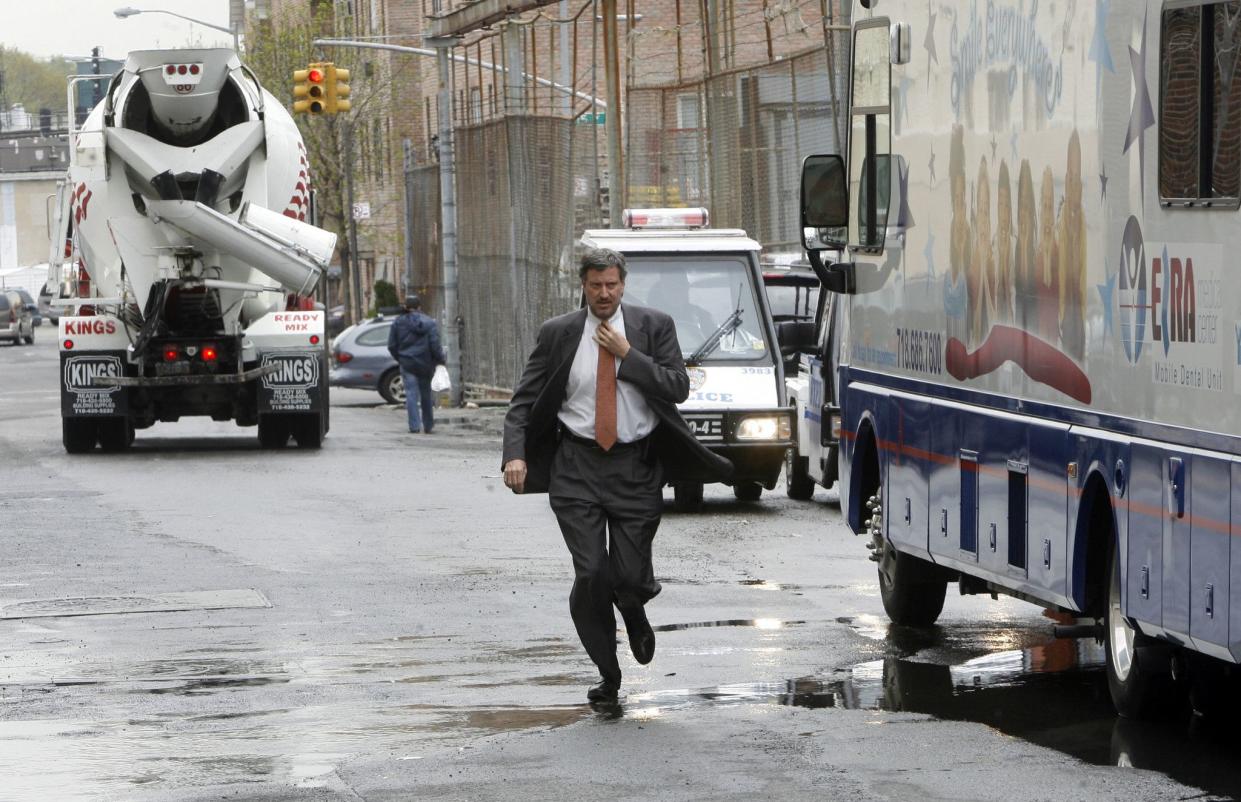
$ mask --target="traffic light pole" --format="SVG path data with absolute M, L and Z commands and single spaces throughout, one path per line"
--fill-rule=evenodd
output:
M 441 234 L 444 294 L 444 345 L 452 388 L 450 401 L 455 407 L 461 405 L 463 396 L 460 341 L 457 260 L 457 207 L 455 197 L 455 164 L 452 111 L 453 61 L 500 72 L 508 72 L 504 67 L 480 60 L 452 54 L 451 49 L 460 42 L 456 37 L 435 38 L 426 36 L 423 48 L 342 39 L 315 39 L 312 44 L 318 47 L 340 47 L 383 50 L 436 57 L 440 84 L 437 99 L 439 159 L 441 199 Z M 607 109 L 609 104 L 588 94 L 538 76 L 522 72 L 521 76 L 539 84 L 591 102 L 594 106 Z M 349 196 L 351 269 L 357 266 L 355 225 L 352 219 L 352 166 L 351 153 L 346 157 L 347 189 Z M 355 269 L 354 280 L 359 281 Z M 355 298 L 361 293 L 355 289 Z
M 343 157 L 346 181 L 346 211 L 348 222 L 349 252 L 349 267 L 351 275 L 352 301 L 350 312 L 352 323 L 360 323 L 364 315 L 361 293 L 361 266 L 358 252 L 357 227 L 354 212 L 354 186 L 353 173 L 354 159 L 353 136 L 353 122 L 352 118 L 345 121 L 343 136 Z

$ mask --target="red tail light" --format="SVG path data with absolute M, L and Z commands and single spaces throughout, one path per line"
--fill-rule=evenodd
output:
M 353 355 L 347 352 L 339 351 L 334 355 L 336 360 L 339 364 L 344 364 L 352 360 Z
M 167 346 L 163 352 L 163 357 L 166 362 L 173 362 L 177 360 L 179 356 L 179 350 L 174 346 Z
M 218 351 L 214 345 L 205 345 L 202 350 L 201 354 L 203 361 L 212 362 L 218 360 Z

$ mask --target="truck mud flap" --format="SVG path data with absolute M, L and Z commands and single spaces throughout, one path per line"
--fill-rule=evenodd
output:
M 322 350 L 265 353 L 262 358 L 262 367 L 267 371 L 259 385 L 258 400 L 258 414 L 279 413 L 298 413 L 319 412 L 323 407 L 326 397 L 326 377 Z
M 60 389 L 62 417 L 122 416 L 128 413 L 128 398 L 120 383 L 114 380 L 124 379 L 125 359 L 124 351 L 94 351 L 75 353 L 62 352 L 60 356 L 61 366 L 61 378 Z

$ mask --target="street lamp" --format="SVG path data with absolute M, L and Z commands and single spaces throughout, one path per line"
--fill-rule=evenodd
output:
M 233 38 L 235 52 L 239 49 L 238 40 L 238 31 L 234 28 L 230 28 L 183 15 L 178 13 L 161 9 L 138 9 L 131 7 L 122 7 L 113 11 L 114 15 L 118 18 L 124 19 L 142 13 L 160 13 L 169 15 L 209 28 L 231 34 Z

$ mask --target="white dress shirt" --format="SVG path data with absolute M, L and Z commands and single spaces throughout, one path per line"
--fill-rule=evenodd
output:
M 595 436 L 595 422 L 596 384 L 600 346 L 592 340 L 600 321 L 587 306 L 587 316 L 581 339 L 574 357 L 567 384 L 565 399 L 558 414 L 561 423 L 577 436 L 593 440 Z M 627 381 L 617 379 L 617 442 L 626 443 L 642 439 L 651 433 L 657 424 L 657 418 L 638 389 Z M 622 309 L 620 305 L 609 321 L 612 328 L 624 337 L 625 331 Z M 619 372 L 622 359 L 615 357 L 615 368 Z

